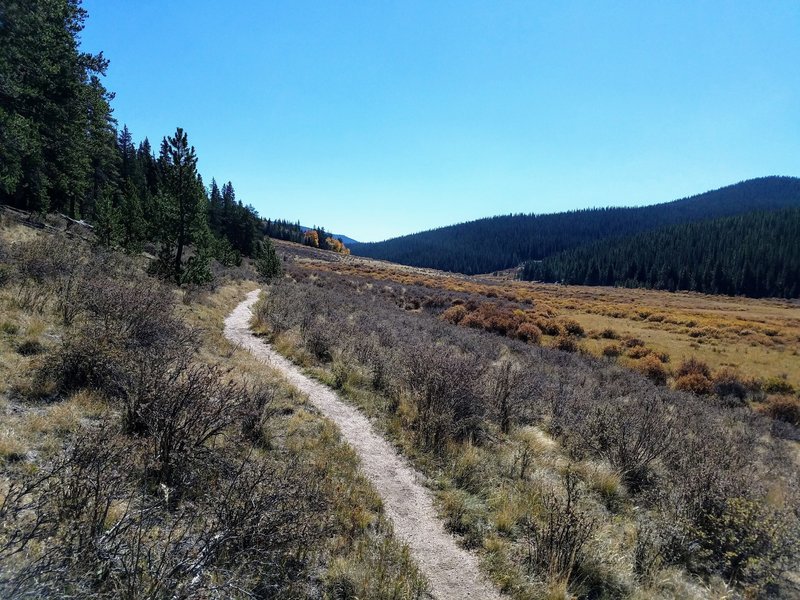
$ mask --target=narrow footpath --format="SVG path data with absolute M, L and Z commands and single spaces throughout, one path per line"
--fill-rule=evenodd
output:
M 255 290 L 225 319 L 225 334 L 228 339 L 249 351 L 262 362 L 280 371 L 289 383 L 308 396 L 312 404 L 325 416 L 337 425 L 346 441 L 358 454 L 363 472 L 375 487 L 382 498 L 387 516 L 392 521 L 396 537 L 407 545 L 430 584 L 432 595 L 438 600 L 459 600 L 463 599 L 498 600 L 502 597 L 480 573 L 477 556 L 458 546 L 455 538 L 446 531 L 442 520 L 437 517 L 430 492 L 422 483 L 422 477 L 372 426 L 370 422 L 358 409 L 339 398 L 332 389 L 304 375 L 301 370 L 252 333 L 249 326 L 252 315 L 251 308 L 257 300 L 260 290 Z

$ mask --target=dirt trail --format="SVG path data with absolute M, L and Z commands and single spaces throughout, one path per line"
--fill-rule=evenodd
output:
M 279 370 L 290 383 L 308 396 L 311 402 L 328 418 L 335 422 L 345 439 L 356 451 L 361 461 L 362 470 L 376 488 L 382 498 L 387 515 L 393 523 L 396 536 L 408 545 L 418 564 L 430 583 L 432 595 L 438 600 L 475 599 L 499 600 L 501 596 L 480 573 L 477 558 L 457 545 L 455 538 L 447 533 L 442 522 L 436 515 L 430 493 L 422 484 L 422 478 L 372 426 L 367 418 L 354 407 L 341 400 L 330 388 L 304 375 L 299 369 L 250 332 L 251 307 L 257 300 L 260 290 L 255 290 L 225 319 L 225 334 L 228 339 L 253 353 L 259 360 Z

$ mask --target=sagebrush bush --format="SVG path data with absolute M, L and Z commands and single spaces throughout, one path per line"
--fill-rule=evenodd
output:
M 526 538 L 528 549 L 528 561 L 531 568 L 540 573 L 544 574 L 549 584 L 569 584 L 575 571 L 585 559 L 584 550 L 596 526 L 594 519 L 579 506 L 581 498 L 577 476 L 571 472 L 566 473 L 562 493 L 544 490 L 541 495 L 542 515 L 540 519 L 529 519 L 526 525 Z
M 756 408 L 759 412 L 772 418 L 792 425 L 796 427 L 800 427 L 800 398 L 786 395 L 775 395 L 769 397 Z
M 629 358 L 636 359 L 640 359 L 652 354 L 652 350 L 648 348 L 641 346 L 636 346 L 629 349 L 627 354 Z
M 560 335 L 555 341 L 553 347 L 563 352 L 568 352 L 570 353 L 577 352 L 578 348 L 578 345 L 573 337 L 565 335 Z
M 442 313 L 442 319 L 451 323 L 455 324 L 459 324 L 464 318 L 467 314 L 467 309 L 461 304 L 457 304 L 449 308 Z
M 520 340 L 533 344 L 539 344 L 542 336 L 542 331 L 537 326 L 530 322 L 524 322 L 517 328 L 516 335 Z
M 711 378 L 711 371 L 708 365 L 704 362 L 698 359 L 692 357 L 682 361 L 676 370 L 675 374 L 678 378 L 689 375 L 694 375 L 699 376 L 707 380 Z
M 43 352 L 44 348 L 40 341 L 36 339 L 26 339 L 20 343 L 17 347 L 17 351 L 20 355 L 25 356 L 31 356 L 39 354 Z
M 713 391 L 713 385 L 711 380 L 699 373 L 694 372 L 689 374 L 678 375 L 675 380 L 674 385 L 675 389 L 699 395 L 710 395 Z
M 585 331 L 582 325 L 573 319 L 566 318 L 559 321 L 564 331 L 569 335 L 577 337 L 582 337 L 585 335 Z
M 763 391 L 769 394 L 794 394 L 795 392 L 794 386 L 783 377 L 772 377 L 765 381 L 762 386 Z
M 661 386 L 666 385 L 669 374 L 662 362 L 655 355 L 648 353 L 636 364 L 635 368 L 656 384 Z
M 713 393 L 721 398 L 732 397 L 738 400 L 743 400 L 746 398 L 748 391 L 747 387 L 734 370 L 729 368 L 723 368 L 714 374 L 712 381 Z

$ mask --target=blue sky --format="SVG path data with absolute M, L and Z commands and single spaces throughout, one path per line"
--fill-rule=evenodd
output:
M 760 175 L 800 175 L 800 1 L 606 2 L 335 1 L 83 0 L 90 16 L 82 37 L 85 50 L 104 51 L 111 64 L 105 84 L 116 93 L 115 115 L 138 139 L 149 136 L 154 146 L 180 124 L 198 150 L 200 170 L 206 180 L 233 181 L 238 197 L 269 217 L 286 218 L 369 241 L 495 214 L 515 212 L 549 212 L 593 206 L 634 205 L 667 201 Z

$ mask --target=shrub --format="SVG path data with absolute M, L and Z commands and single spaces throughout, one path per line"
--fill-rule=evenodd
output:
M 640 359 L 645 357 L 651 354 L 652 352 L 651 350 L 645 347 L 641 346 L 637 346 L 632 348 L 628 352 L 628 357 L 635 359 Z
M 544 334 L 551 336 L 559 336 L 563 334 L 563 329 L 560 324 L 556 321 L 551 319 L 536 319 L 535 324 Z
M 624 345 L 629 348 L 640 346 L 644 346 L 644 342 L 640 339 L 633 337 L 624 339 Z
M 710 395 L 713 390 L 713 386 L 711 380 L 699 373 L 689 373 L 678 376 L 675 381 L 674 387 L 678 390 L 693 393 L 699 395 Z
M 562 319 L 561 324 L 564 331 L 569 335 L 577 337 L 582 337 L 586 334 L 583 326 L 573 319 Z
M 766 401 L 758 406 L 757 411 L 774 419 L 788 423 L 800 428 L 800 398 L 784 395 L 769 396 Z
M 763 391 L 769 394 L 794 394 L 795 391 L 794 386 L 782 377 L 771 377 L 763 385 Z
M 602 339 L 606 339 L 615 340 L 619 337 L 617 333 L 612 329 L 610 328 L 605 328 L 599 334 Z
M 790 522 L 784 516 L 766 504 L 743 497 L 734 497 L 726 500 L 720 511 L 708 513 L 703 528 L 695 531 L 698 549 L 697 553 L 704 563 L 704 571 L 717 574 L 728 580 L 743 583 L 752 596 L 768 583 L 774 582 L 777 576 L 791 564 L 793 553 L 797 551 L 797 541 L 792 534 Z
M 721 398 L 728 397 L 733 397 L 739 400 L 743 400 L 747 395 L 747 387 L 739 378 L 734 370 L 729 368 L 725 368 L 718 371 L 714 376 L 712 380 L 712 385 L 714 394 Z
M 570 336 L 564 335 L 560 335 L 556 340 L 553 347 L 564 352 L 574 353 L 578 350 L 578 346 L 574 338 Z
M 506 434 L 510 431 L 512 422 L 517 419 L 520 412 L 520 407 L 531 392 L 530 379 L 526 377 L 526 373 L 518 362 L 504 355 L 487 370 L 484 377 L 486 384 L 485 396 L 492 410 L 492 415 L 500 425 L 501 431 Z
M 29 356 L 36 355 L 42 353 L 44 349 L 42 345 L 38 340 L 34 339 L 27 339 L 20 343 L 17 347 L 17 351 L 19 355 L 25 356 Z
M 415 426 L 417 434 L 423 447 L 439 452 L 448 441 L 479 440 L 483 437 L 483 418 L 485 407 L 478 386 L 480 379 L 480 368 L 474 357 L 460 355 L 454 352 L 443 351 L 440 347 L 423 348 L 407 357 L 406 370 L 406 379 L 416 406 L 417 417 Z
M 5 321 L 0 324 L 0 332 L 9 335 L 17 335 L 19 332 L 19 326 L 15 323 Z
M 669 354 L 665 352 L 655 352 L 655 350 L 652 354 L 658 358 L 662 363 L 669 363 L 671 359 Z
M 649 478 L 650 465 L 672 448 L 675 440 L 675 418 L 666 403 L 656 391 L 652 390 L 637 397 L 597 398 L 590 404 L 569 406 L 570 410 L 562 416 L 565 440 L 578 459 L 589 456 L 606 460 L 621 476 L 624 482 L 635 490 L 640 489 Z
M 609 344 L 604 346 L 602 350 L 602 355 L 609 357 L 619 357 L 622 353 L 622 348 L 617 344 Z
M 710 369 L 706 363 L 693 357 L 692 357 L 681 362 L 680 366 L 676 369 L 676 377 L 682 377 L 688 375 L 699 375 L 706 379 L 711 379 L 711 373 Z
M 516 335 L 520 339 L 526 342 L 534 344 L 539 344 L 541 340 L 542 332 L 537 326 L 529 322 L 523 322 L 517 329 Z
M 528 559 L 531 569 L 538 574 L 544 574 L 548 583 L 570 583 L 574 569 L 584 560 L 583 552 L 596 527 L 595 521 L 578 506 L 580 499 L 577 476 L 569 470 L 564 479 L 564 496 L 553 492 L 543 492 L 541 498 L 543 517 L 541 523 L 530 518 L 526 524 L 526 539 L 528 547 Z
M 651 354 L 647 354 L 636 366 L 636 369 L 647 377 L 656 384 L 661 386 L 666 385 L 668 376 L 669 375 L 662 363 L 657 357 Z
M 452 306 L 446 310 L 442 313 L 441 318 L 446 321 L 455 324 L 459 324 L 464 318 L 468 312 L 463 304 L 457 304 Z

